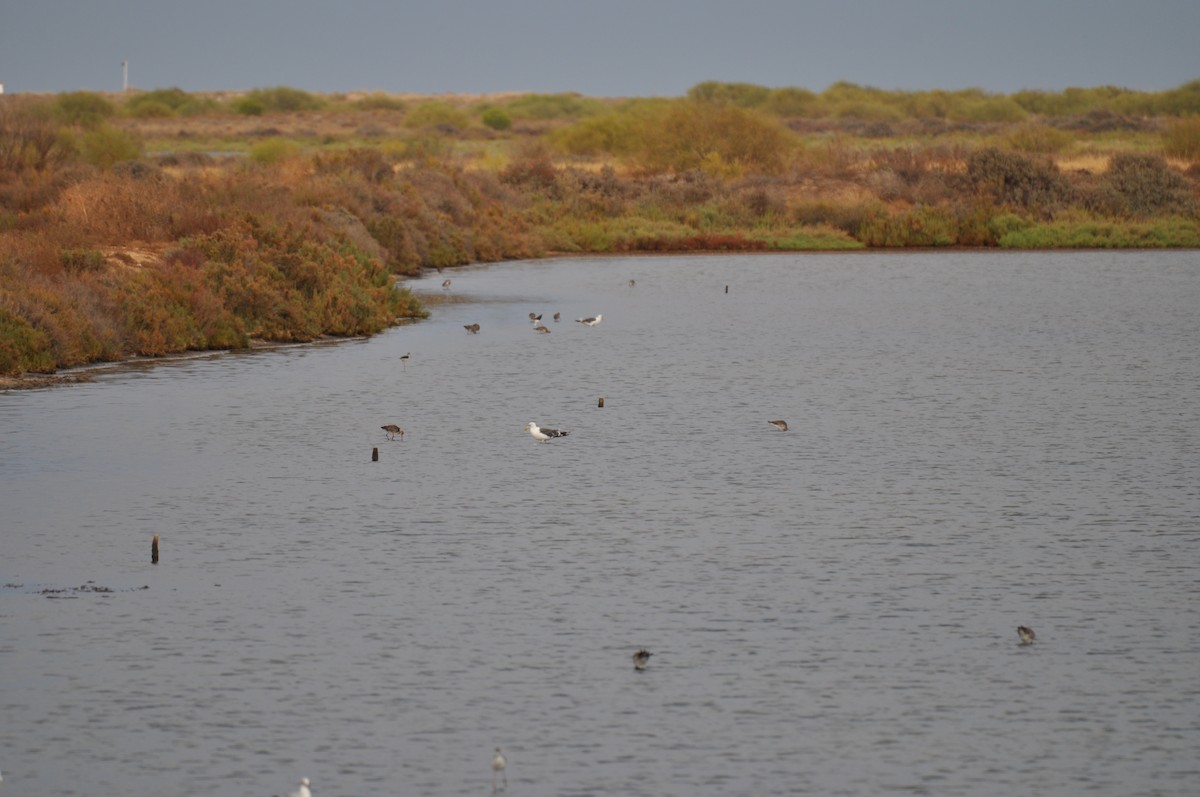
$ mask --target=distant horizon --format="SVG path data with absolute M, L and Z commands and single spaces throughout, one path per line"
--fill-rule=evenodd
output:
M 884 0 L 746 0 L 611 0 L 599 6 L 572 0 L 446 0 L 432 5 L 403 0 L 211 0 L 199 14 L 192 4 L 169 0 L 40 0 L 35 3 L 8 3 L 0 12 L 0 76 L 7 93 L 52 94 L 80 91 L 119 93 L 123 87 L 122 62 L 129 63 L 129 84 L 145 91 L 176 87 L 188 92 L 236 92 L 283 85 L 317 94 L 356 93 L 419 94 L 574 93 L 594 97 L 675 97 L 708 80 L 820 91 L 839 82 L 897 92 L 980 90 L 992 95 L 1111 86 L 1141 92 L 1169 91 L 1200 77 L 1194 32 L 1200 29 L 1200 4 L 1192 0 L 1146 0 L 1136 5 L 1118 0 L 1011 0 L 1003 4 L 974 0 L 925 0 L 913 4 Z
M 318 96 L 341 95 L 384 95 L 396 97 L 489 97 L 568 94 L 597 99 L 644 99 L 661 98 L 668 99 L 685 97 L 692 88 L 703 83 L 734 84 L 752 85 L 771 90 L 794 89 L 810 91 L 817 95 L 839 84 L 854 85 L 864 89 L 893 93 L 945 92 L 950 93 L 978 91 L 988 96 L 1006 96 L 1029 91 L 1050 94 L 1058 94 L 1075 89 L 1084 91 L 1105 88 L 1148 94 L 1169 92 L 1200 81 L 1200 74 L 1176 85 L 1161 89 L 1142 89 L 1112 84 L 1075 85 L 1057 89 L 1025 88 L 1012 91 L 992 91 L 976 86 L 952 88 L 937 86 L 926 88 L 896 89 L 845 80 L 835 81 L 820 89 L 799 85 L 771 85 L 742 81 L 731 81 L 708 79 L 694 83 L 678 94 L 622 94 L 618 95 L 594 94 L 574 90 L 550 91 L 503 89 L 491 91 L 430 91 L 367 89 L 316 91 L 289 84 L 262 84 L 241 88 L 187 89 L 177 86 L 162 86 L 144 87 L 131 84 L 127 90 L 120 88 L 114 90 L 72 89 L 57 91 L 13 91 L 5 87 L 4 95 L 51 95 L 85 92 L 118 96 L 125 93 L 142 93 L 178 89 L 189 94 L 243 94 L 254 91 L 281 88 L 294 89 Z

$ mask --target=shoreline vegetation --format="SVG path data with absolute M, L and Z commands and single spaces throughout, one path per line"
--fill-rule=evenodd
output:
M 353 94 L 317 95 L 285 87 L 221 93 L 188 93 L 178 90 L 0 96 L 0 389 L 75 379 L 67 370 L 92 363 L 363 336 L 428 314 L 422 301 L 401 284 L 428 269 L 569 254 L 887 250 L 910 248 L 1200 248 L 1200 79 L 1165 92 L 1140 92 L 1112 87 L 998 95 L 977 90 L 894 92 L 839 82 L 822 92 L 736 83 L 702 82 L 678 98 L 595 98 L 574 94 L 437 95 Z

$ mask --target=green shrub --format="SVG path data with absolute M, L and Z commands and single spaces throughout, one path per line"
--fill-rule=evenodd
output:
M 1119 153 L 1111 158 L 1109 168 L 1102 179 L 1101 209 L 1112 214 L 1141 217 L 1168 215 L 1189 215 L 1195 212 L 1195 203 L 1187 181 L 1167 164 L 1162 156 L 1136 153 Z
M 1071 187 L 1052 162 L 1033 159 L 1024 155 L 995 148 L 987 148 L 972 153 L 967 162 L 967 177 L 977 191 L 989 194 L 997 203 L 1010 205 L 1045 214 L 1051 213 L 1071 198 Z
M 982 122 L 998 122 L 1007 123 L 1018 122 L 1027 118 L 1028 114 L 1020 105 L 1010 98 L 1001 96 L 983 98 L 975 102 L 967 104 L 959 111 L 952 113 L 951 118 L 965 121 Z
M 405 110 L 405 103 L 400 99 L 381 93 L 373 93 L 367 96 L 357 99 L 351 104 L 356 110 L 369 111 L 382 110 L 385 111 L 401 111 Z
M 439 101 L 429 101 L 421 104 L 411 110 L 404 120 L 406 126 L 410 128 L 452 128 L 456 130 L 467 128 L 470 124 L 470 118 L 466 112 L 447 103 Z
M 609 112 L 584 119 L 570 126 L 549 133 L 549 140 L 557 147 L 565 152 L 575 155 L 587 155 L 608 154 L 620 156 L 630 153 L 638 136 L 637 126 L 638 122 L 633 114 L 626 112 Z
M 809 90 L 800 88 L 779 88 L 771 91 L 769 95 L 761 107 L 765 111 L 781 117 L 807 117 L 813 115 L 818 103 L 817 95 Z
M 640 121 L 635 142 L 631 142 L 631 157 L 642 168 L 654 172 L 703 170 L 710 174 L 732 175 L 747 170 L 759 173 L 777 173 L 782 169 L 796 141 L 789 132 L 772 117 L 731 105 L 716 105 L 698 102 L 684 102 L 670 105 Z
M 129 115 L 141 118 L 148 118 L 158 113 L 150 113 L 145 110 L 146 106 L 157 109 L 164 108 L 169 112 L 161 115 L 171 116 L 191 101 L 190 95 L 178 88 L 168 88 L 139 93 L 132 96 L 125 102 L 125 110 Z
M 1069 220 L 1031 226 L 1004 235 L 999 241 L 1001 247 L 1020 249 L 1079 248 L 1200 248 L 1200 230 L 1194 220 L 1174 218 L 1145 222 L 1136 222 L 1105 220 Z
M 910 211 L 898 214 L 879 213 L 865 220 L 855 237 L 868 247 L 937 247 L 950 246 L 957 243 L 957 220 L 947 211 L 939 208 L 919 207 Z
M 265 164 L 273 164 L 295 156 L 299 151 L 298 145 L 291 140 L 280 138 L 269 138 L 255 143 L 248 152 L 249 159 L 255 162 Z
M 169 106 L 160 102 L 142 102 L 133 107 L 129 108 L 127 112 L 130 116 L 143 119 L 150 118 L 168 118 L 175 115 L 174 110 Z
M 584 97 L 576 93 L 562 93 L 558 94 L 526 94 L 507 103 L 505 109 L 513 119 L 547 120 L 567 118 L 577 118 L 597 113 L 604 109 L 604 104 L 597 100 Z
M 484 125 L 496 131 L 502 131 L 510 129 L 512 125 L 512 119 L 505 111 L 499 108 L 491 108 L 483 112 L 481 119 Z
M 326 104 L 324 99 L 316 95 L 301 90 L 288 87 L 273 87 L 275 88 L 255 89 L 250 91 L 241 99 L 257 102 L 266 112 L 284 112 L 322 110 Z
M 247 96 L 236 99 L 233 103 L 232 108 L 239 114 L 249 116 L 260 116 L 264 114 L 266 110 L 266 105 L 259 99 Z
M 27 320 L 0 307 L 0 375 L 18 375 L 24 372 L 50 373 L 54 371 L 55 365 L 50 343 L 48 336 L 30 325 Z
M 99 271 L 104 268 L 105 262 L 102 252 L 95 249 L 68 249 L 61 252 L 62 262 L 65 269 L 76 272 L 93 271 Z
M 111 169 L 116 163 L 137 159 L 142 154 L 142 143 L 124 131 L 107 126 L 101 126 L 87 132 L 80 141 L 80 153 L 86 162 L 100 169 Z
M 116 107 L 103 96 L 92 92 L 80 91 L 57 95 L 55 103 L 58 117 L 65 123 L 77 125 L 87 128 L 94 128 L 116 114 Z

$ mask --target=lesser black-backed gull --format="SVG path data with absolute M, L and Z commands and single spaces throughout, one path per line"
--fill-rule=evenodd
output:
M 602 322 L 602 314 L 597 314 L 596 316 L 592 317 L 576 319 L 578 323 L 582 323 L 592 328 Z

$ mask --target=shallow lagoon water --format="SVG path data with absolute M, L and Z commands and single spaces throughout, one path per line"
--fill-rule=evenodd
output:
M 437 307 L 432 319 L 363 341 L 194 359 L 104 374 L 95 383 L 0 395 L 0 767 L 11 795 L 260 795 L 286 793 L 307 775 L 317 796 L 489 794 L 493 747 L 506 751 L 510 795 L 1026 794 L 1191 795 L 1200 779 L 1200 268 L 1196 252 L 942 253 L 562 260 L 497 265 L 455 272 L 449 292 L 471 300 Z M 522 429 L 528 421 L 569 430 L 570 437 L 539 444 Z M 655 653 L 645 672 L 635 672 L 629 656 L 643 645 Z M 528 312 L 542 312 L 552 334 L 532 333 Z M 113 592 L 41 593 L 90 583 Z M 1035 645 L 1018 646 L 1018 624 L 1037 630 Z M 385 440 L 382 423 L 405 427 L 403 442 Z M 151 535 L 161 535 L 162 562 L 150 564 Z M 604 323 L 589 329 L 572 319 L 599 313 Z M 417 284 L 440 292 L 441 274 Z

